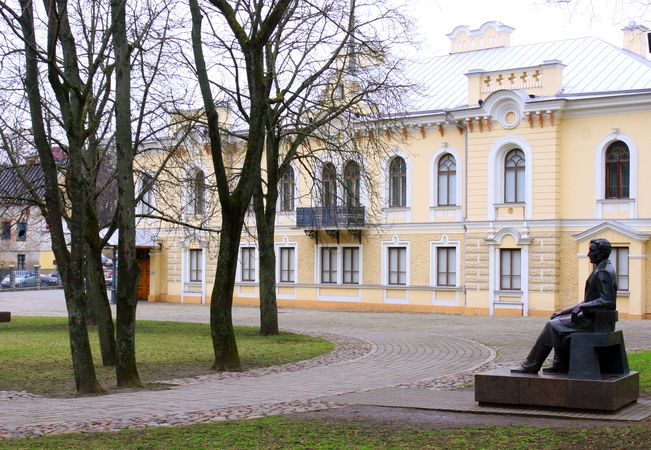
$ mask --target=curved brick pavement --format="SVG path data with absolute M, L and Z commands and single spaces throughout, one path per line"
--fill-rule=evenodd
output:
M 244 405 L 258 405 L 331 396 L 336 394 L 410 383 L 471 370 L 491 360 L 497 355 L 503 361 L 517 361 L 525 355 L 546 318 L 496 318 L 423 314 L 375 313 L 288 309 L 280 309 L 280 323 L 282 329 L 336 333 L 368 341 L 373 344 L 373 350 L 367 356 L 338 364 L 307 369 L 299 372 L 285 372 L 250 378 L 230 378 L 216 382 L 180 386 L 164 391 L 150 391 L 77 399 L 31 399 L 0 403 L 0 424 L 12 426 L 94 420 L 223 408 Z M 0 310 L 9 310 L 15 315 L 65 315 L 65 305 L 61 291 L 0 293 Z M 148 320 L 176 320 L 208 323 L 208 308 L 204 306 L 141 303 L 138 308 L 138 318 Z M 647 346 L 651 340 L 651 321 L 620 321 L 620 328 L 624 329 L 628 348 Z M 234 308 L 235 324 L 256 325 L 260 319 L 256 308 Z

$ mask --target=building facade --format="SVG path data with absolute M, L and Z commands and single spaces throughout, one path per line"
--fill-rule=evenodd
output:
M 619 276 L 618 310 L 623 318 L 651 318 L 651 264 L 647 264 L 651 219 L 651 177 L 644 176 L 651 168 L 651 62 L 646 59 L 646 29 L 634 25 L 624 30 L 624 41 L 630 49 L 616 47 L 593 37 L 510 47 L 512 28 L 490 21 L 477 30 L 459 26 L 450 34 L 451 54 L 414 62 L 407 73 L 422 86 L 410 113 L 400 123 L 372 133 L 391 148 L 380 162 L 366 164 L 364 158 L 323 157 L 310 173 L 321 179 L 313 180 L 296 165 L 282 175 L 276 227 L 277 295 L 279 305 L 311 307 L 491 315 L 549 315 L 554 311 L 583 300 L 583 283 L 591 269 L 587 254 L 591 238 L 607 237 L 613 245 L 612 259 Z M 156 229 L 159 245 L 149 250 L 149 301 L 209 303 L 219 240 L 208 232 L 164 228 L 155 221 L 142 220 L 140 228 Z M 209 158 L 199 145 L 190 162 L 177 170 L 185 170 L 181 214 L 199 222 L 217 201 L 210 195 Z M 258 264 L 253 215 L 242 238 L 234 303 L 258 304 Z M 362 180 L 366 177 L 374 180 L 372 192 Z M 371 133 L 362 133 L 360 139 L 370 139 Z M 160 201 L 152 195 L 148 203 Z

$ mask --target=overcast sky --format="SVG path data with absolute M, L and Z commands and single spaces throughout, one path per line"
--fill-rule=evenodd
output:
M 413 6 L 415 15 L 420 21 L 420 29 L 423 35 L 422 56 L 449 53 L 449 40 L 445 35 L 451 32 L 457 25 L 466 25 L 473 29 L 479 28 L 484 23 L 494 19 L 516 29 L 511 35 L 511 46 L 540 42 L 545 42 L 577 37 L 594 36 L 621 47 L 623 39 L 621 29 L 634 18 L 640 23 L 645 23 L 644 17 L 650 20 L 649 14 L 630 8 L 626 12 L 616 8 L 623 0 L 579 0 L 575 0 L 560 7 L 541 4 L 537 5 L 535 0 L 412 0 L 408 3 Z M 598 17 L 591 17 L 586 9 L 590 4 L 594 5 Z M 568 8 L 575 8 L 572 14 Z

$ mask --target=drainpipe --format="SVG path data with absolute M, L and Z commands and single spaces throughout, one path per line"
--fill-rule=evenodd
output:
M 467 238 L 467 231 L 466 222 L 468 211 L 468 167 L 469 163 L 468 154 L 468 130 L 466 125 L 453 120 L 449 117 L 450 113 L 447 109 L 444 113 L 444 120 L 448 123 L 455 125 L 455 126 L 464 130 L 465 143 L 464 156 L 465 158 L 463 184 L 462 182 L 463 198 L 462 225 L 464 232 L 464 245 Z M 464 311 L 467 306 L 466 284 L 464 280 L 463 288 L 464 300 Z

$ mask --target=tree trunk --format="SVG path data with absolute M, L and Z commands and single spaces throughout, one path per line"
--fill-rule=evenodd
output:
M 232 308 L 236 266 L 233 262 L 237 262 L 241 234 L 243 223 L 244 212 L 240 212 L 238 218 L 231 214 L 223 216 L 217 267 L 213 290 L 211 295 L 210 318 L 211 330 L 215 359 L 212 369 L 219 371 L 242 371 L 242 368 L 237 347 L 232 320 Z
M 272 189 L 276 195 L 268 192 L 266 197 L 266 211 L 261 186 L 254 197 L 254 208 L 256 216 L 256 226 L 258 238 L 259 262 L 260 317 L 260 334 L 264 336 L 269 335 L 278 335 L 279 331 L 276 292 L 276 260 L 274 240 L 276 203 L 277 198 L 277 190 L 274 185 Z
M 126 24 L 125 2 L 121 0 L 110 0 L 113 23 L 113 39 L 115 55 L 115 66 L 116 88 L 115 92 L 117 176 L 118 194 L 117 211 L 119 236 L 118 241 L 118 275 L 116 328 L 117 354 L 116 374 L 118 387 L 131 387 L 142 386 L 137 369 L 135 353 L 135 334 L 137 298 L 137 290 L 140 271 L 135 252 L 135 191 L 133 175 L 133 167 L 134 153 L 131 138 L 131 93 L 130 84 L 131 66 L 129 45 L 127 37 Z
M 69 135 L 69 169 L 66 180 L 67 187 L 76 195 L 71 196 L 69 229 L 70 227 L 70 251 L 68 250 L 62 222 L 64 207 L 59 194 L 59 172 L 50 147 L 42 111 L 44 105 L 41 95 L 39 81 L 40 71 L 38 65 L 39 57 L 36 52 L 37 47 L 32 3 L 28 0 L 20 0 L 22 14 L 20 20 L 25 43 L 25 90 L 27 94 L 35 146 L 38 152 L 43 170 L 46 207 L 43 212 L 48 221 L 52 242 L 52 249 L 59 264 L 59 275 L 62 279 L 68 313 L 70 346 L 76 387 L 78 394 L 90 394 L 104 392 L 96 377 L 85 320 L 87 304 L 83 284 L 83 244 L 85 187 L 83 181 L 83 167 L 81 155 L 82 144 L 76 134 Z M 48 72 L 52 87 L 57 93 L 57 100 L 66 105 L 62 119 L 66 125 L 73 123 L 73 113 L 58 84 L 56 70 L 51 61 Z
M 86 271 L 87 273 L 86 278 L 88 298 L 88 311 L 93 311 L 96 322 L 102 358 L 102 362 L 104 366 L 114 366 L 116 363 L 116 346 L 114 325 L 105 282 L 103 269 L 101 263 L 101 251 L 98 253 L 90 251 L 90 245 L 87 246 Z

